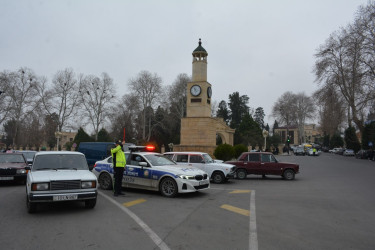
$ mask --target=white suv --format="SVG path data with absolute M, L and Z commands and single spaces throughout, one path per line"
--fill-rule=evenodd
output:
M 45 202 L 76 201 L 85 201 L 85 208 L 95 208 L 97 197 L 97 177 L 91 172 L 89 170 L 85 156 L 81 153 L 77 152 L 59 151 L 37 152 L 35 155 L 32 167 L 25 167 L 28 171 L 27 178 L 26 191 L 27 195 L 26 199 L 28 212 L 32 213 L 36 211 L 38 203 Z
M 198 168 L 206 172 L 214 184 L 215 183 L 222 183 L 226 182 L 229 178 L 233 178 L 235 174 L 235 169 L 236 169 L 235 165 L 215 162 L 210 156 L 209 154 L 201 152 L 165 152 L 164 155 L 174 161 L 181 165 L 186 165 Z

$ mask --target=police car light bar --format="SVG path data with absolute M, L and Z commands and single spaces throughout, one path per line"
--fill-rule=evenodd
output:
M 150 152 L 155 150 L 155 146 L 151 145 L 147 145 L 149 146 L 129 146 L 129 150 L 132 152 L 139 152 L 150 151 Z

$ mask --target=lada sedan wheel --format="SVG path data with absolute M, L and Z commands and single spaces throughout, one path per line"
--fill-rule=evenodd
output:
M 238 179 L 245 179 L 247 177 L 247 173 L 245 169 L 238 169 L 236 173 Z
M 85 203 L 85 207 L 89 209 L 91 209 L 95 207 L 97 199 L 96 198 L 94 199 L 86 200 Z
M 162 195 L 169 198 L 173 197 L 177 195 L 178 189 L 176 182 L 171 178 L 170 177 L 166 177 L 160 182 L 159 189 Z
M 289 169 L 285 170 L 283 175 L 284 179 L 289 180 L 293 180 L 295 178 L 295 174 L 293 170 Z
M 112 180 L 111 176 L 107 173 L 102 173 L 101 175 L 100 173 L 99 179 L 98 181 L 101 189 L 108 190 L 113 189 Z
M 225 182 L 225 177 L 223 173 L 218 171 L 217 171 L 213 173 L 211 179 L 212 177 L 213 182 L 217 184 L 219 184 Z
M 35 203 L 30 202 L 27 196 L 26 197 L 26 201 L 27 209 L 28 213 L 35 213 L 37 208 L 37 204 Z

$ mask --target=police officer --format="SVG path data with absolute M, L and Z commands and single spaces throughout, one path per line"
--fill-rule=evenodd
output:
M 126 160 L 125 155 L 122 148 L 123 144 L 121 140 L 119 140 L 115 142 L 116 146 L 115 148 L 111 149 L 112 159 L 113 159 L 114 179 L 114 196 L 122 195 L 126 195 L 125 194 L 121 192 L 122 185 L 122 181 L 124 170 L 126 164 Z

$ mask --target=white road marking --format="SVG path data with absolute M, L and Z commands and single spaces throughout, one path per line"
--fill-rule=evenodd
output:
M 102 192 L 98 190 L 98 193 L 108 200 L 112 203 L 130 216 L 146 233 L 157 246 L 162 250 L 170 250 L 170 249 L 162 239 L 145 223 L 135 214 L 130 210 L 117 202 L 112 198 Z
M 256 216 L 255 197 L 255 190 L 253 190 L 251 191 L 250 204 L 250 210 L 251 214 L 250 216 L 249 235 L 249 250 L 258 250 L 257 230 L 256 223 Z

